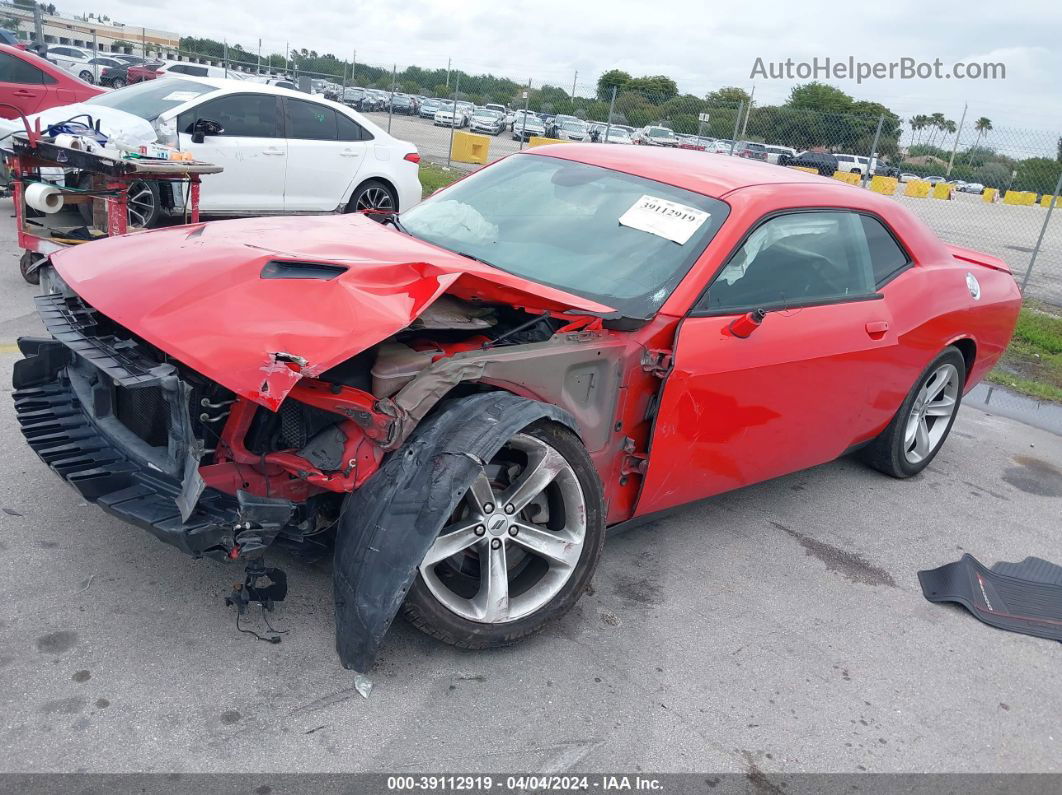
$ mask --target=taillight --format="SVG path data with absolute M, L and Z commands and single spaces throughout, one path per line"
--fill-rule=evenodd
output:
M 419 164 L 421 161 L 421 156 L 416 152 L 412 152 L 405 155 L 403 159 L 412 163 Z

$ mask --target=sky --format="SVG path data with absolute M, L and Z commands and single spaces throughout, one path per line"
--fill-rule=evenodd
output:
M 824 59 L 887 62 L 907 57 L 926 62 L 940 57 L 946 69 L 956 62 L 1003 62 L 1006 66 L 1005 80 L 827 80 L 858 99 L 882 102 L 902 117 L 938 111 L 958 123 L 965 103 L 969 103 L 968 122 L 986 115 L 1012 146 L 1037 146 L 1062 131 L 1062 3 L 1057 0 L 969 0 L 965 2 L 906 0 L 860 4 L 825 0 L 729 2 L 598 0 L 537 0 L 532 3 L 492 0 L 366 2 L 362 0 L 317 0 L 305 6 L 286 0 L 59 0 L 61 14 L 102 13 L 128 25 L 142 25 L 238 43 L 253 51 L 261 37 L 264 52 L 284 52 L 285 43 L 349 59 L 356 48 L 359 64 L 445 67 L 448 60 L 466 72 L 489 73 L 560 86 L 588 95 L 602 72 L 615 67 L 635 75 L 664 74 L 676 79 L 681 92 L 700 95 L 723 86 L 737 85 L 754 92 L 757 105 L 783 103 L 793 85 L 805 81 L 751 79 L 756 58 L 772 61 Z

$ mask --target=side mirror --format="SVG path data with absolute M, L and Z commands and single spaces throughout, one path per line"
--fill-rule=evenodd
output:
M 219 122 L 200 118 L 194 122 L 192 130 L 192 143 L 203 143 L 207 135 L 215 136 L 223 133 L 223 128 Z

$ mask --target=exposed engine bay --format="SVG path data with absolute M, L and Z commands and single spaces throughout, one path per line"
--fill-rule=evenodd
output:
M 576 417 L 591 452 L 606 446 L 618 396 L 624 342 L 606 332 L 599 318 L 583 316 L 572 319 L 444 294 L 399 332 L 314 377 L 301 376 L 276 411 L 240 396 L 175 359 L 87 305 L 53 274 L 50 293 L 37 299 L 43 319 L 55 338 L 77 349 L 79 356 L 52 340 L 36 340 L 35 369 L 66 367 L 72 392 L 96 414 L 92 419 L 159 473 L 167 476 L 183 524 L 212 500 L 235 498 L 239 507 L 233 525 L 198 534 L 156 532 L 167 541 L 180 534 L 181 546 L 194 555 L 234 560 L 261 552 L 273 542 L 312 543 L 335 527 L 346 495 L 361 486 L 441 401 L 502 388 L 559 405 Z M 296 352 L 274 352 L 271 367 L 285 367 L 297 375 L 307 365 Z

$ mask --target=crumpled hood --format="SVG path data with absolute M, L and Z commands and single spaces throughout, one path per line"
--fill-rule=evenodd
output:
M 611 312 L 610 307 L 514 276 L 410 237 L 359 215 L 243 219 L 166 228 L 101 240 L 55 253 L 51 259 L 62 279 L 89 305 L 170 355 L 232 391 L 275 410 L 301 376 L 313 377 L 400 331 L 446 290 L 465 298 L 504 302 L 533 310 Z M 262 278 L 263 268 L 272 261 L 330 263 L 347 268 L 332 278 Z M 304 366 L 276 359 L 276 353 L 289 355 Z

